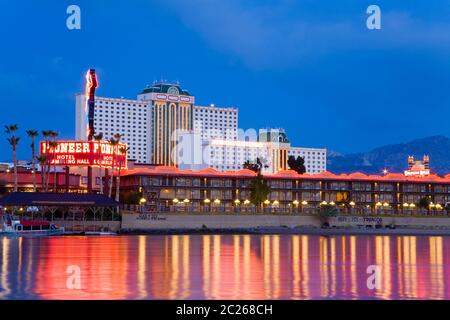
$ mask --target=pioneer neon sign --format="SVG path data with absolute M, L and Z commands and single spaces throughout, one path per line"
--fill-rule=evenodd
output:
M 88 140 L 93 140 L 94 130 L 94 118 L 95 96 L 95 91 L 98 86 L 98 80 L 94 69 L 89 69 L 86 75 L 86 88 L 85 92 L 86 102 L 86 111 L 85 109 L 86 117 L 86 133 Z
M 127 166 L 127 154 L 122 152 L 127 149 L 126 144 L 119 144 L 115 146 L 108 142 L 86 141 L 57 141 L 57 145 L 53 148 L 44 141 L 40 143 L 40 154 L 46 156 L 48 163 L 52 166 L 101 166 L 107 168 L 111 168 L 112 167 L 125 169 Z

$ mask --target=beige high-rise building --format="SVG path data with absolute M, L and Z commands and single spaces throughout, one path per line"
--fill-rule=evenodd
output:
M 149 101 L 151 107 L 152 131 L 152 147 L 151 162 L 158 165 L 163 165 L 170 166 L 177 165 L 177 153 L 178 137 L 180 133 L 193 130 L 193 111 L 195 99 L 187 90 L 182 89 L 178 83 L 157 82 L 150 86 L 144 89 L 142 93 L 138 95 L 138 101 Z

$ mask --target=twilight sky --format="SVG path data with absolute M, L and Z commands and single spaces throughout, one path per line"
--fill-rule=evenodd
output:
M 199 105 L 214 103 L 219 106 L 234 106 L 239 108 L 239 123 L 241 128 L 284 127 L 294 146 L 322 147 L 341 152 L 365 151 L 384 144 L 397 143 L 436 134 L 450 135 L 450 0 L 417 1 L 351 0 L 130 0 L 124 1 L 86 0 L 24 0 L 14 1 L 0 0 L 0 66 L 1 126 L 18 122 L 22 139 L 19 149 L 19 158 L 29 158 L 29 142 L 25 135 L 27 129 L 52 129 L 60 132 L 62 138 L 74 138 L 74 94 L 84 90 L 84 73 L 90 67 L 97 68 L 100 84 L 98 96 L 135 98 L 138 92 L 157 79 L 177 80 L 195 96 Z M 366 29 L 366 8 L 371 4 L 379 5 L 382 12 L 382 30 Z M 72 3 L 81 7 L 81 30 L 68 30 L 66 26 L 66 9 Z M 2 129 L 0 135 L 0 161 L 11 160 L 11 154 Z

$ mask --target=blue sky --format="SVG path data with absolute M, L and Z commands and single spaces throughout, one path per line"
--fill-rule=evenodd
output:
M 29 144 L 24 132 L 29 128 L 57 130 L 64 139 L 74 137 L 74 94 L 83 90 L 83 75 L 90 66 L 97 69 L 100 81 L 99 96 L 134 98 L 144 86 L 158 79 L 178 80 L 195 95 L 198 103 L 238 107 L 240 128 L 284 127 L 295 146 L 325 147 L 340 152 L 364 151 L 385 144 L 403 142 L 417 138 L 439 134 L 450 136 L 448 121 L 450 114 L 450 0 L 421 1 L 307 0 L 219 0 L 166 0 L 90 1 L 74 0 L 12 1 L 0 0 L 0 7 L 0 65 L 1 125 L 18 122 L 22 139 L 19 151 L 19 158 L 29 158 Z M 382 29 L 374 31 L 366 29 L 366 8 L 371 4 L 379 4 L 382 14 Z M 81 7 L 81 30 L 67 30 L 66 25 L 66 7 L 75 3 Z M 9 160 L 11 156 L 4 133 L 0 131 L 0 160 Z

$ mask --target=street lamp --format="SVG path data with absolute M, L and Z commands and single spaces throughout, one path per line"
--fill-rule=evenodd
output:
M 204 204 L 203 210 L 205 210 L 211 212 L 211 208 L 210 204 L 211 200 L 207 198 L 206 197 L 203 201 L 205 205 Z
M 144 206 L 147 201 L 145 198 L 141 198 L 139 201 L 139 203 L 141 208 L 141 212 L 142 214 L 144 210 Z

